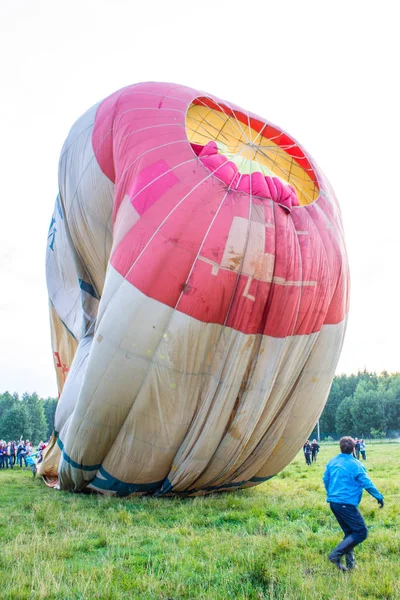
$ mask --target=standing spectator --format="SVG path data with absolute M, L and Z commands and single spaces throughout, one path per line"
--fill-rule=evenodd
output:
M 362 516 L 358 510 L 358 505 L 361 500 L 363 488 L 367 490 L 377 500 L 381 509 L 384 504 L 383 496 L 377 489 L 368 477 L 364 466 L 352 455 L 355 443 L 352 437 L 343 437 L 340 441 L 341 453 L 328 462 L 323 478 L 327 494 L 327 500 L 330 504 L 331 509 L 344 533 L 344 538 L 327 557 L 339 570 L 343 571 L 356 568 L 353 551 L 354 547 L 362 542 L 367 538 L 368 530 Z M 345 555 L 346 567 L 340 561 Z
M 12 442 L 8 442 L 7 447 L 7 454 L 10 468 L 14 469 L 13 468 L 14 464 L 13 460 L 14 458 L 14 449 L 12 445 Z
M 25 445 L 27 454 L 29 454 L 33 451 L 33 447 L 32 443 L 28 440 L 26 440 Z
M 6 442 L 4 442 L 3 445 L 3 468 L 7 468 L 8 470 L 9 464 L 8 447 Z
M 365 443 L 363 439 L 361 439 L 360 442 L 360 450 L 362 457 L 365 462 L 366 459 L 366 448 Z
M 24 460 L 25 461 L 25 465 L 26 467 L 25 455 L 26 457 L 26 448 L 23 440 L 21 440 L 18 445 L 17 450 L 17 463 L 18 461 L 20 467 L 22 468 L 22 460 Z
M 10 461 L 13 468 L 14 464 L 15 466 L 16 460 L 16 443 L 15 441 L 11 441 Z
M 309 440 L 307 440 L 303 447 L 303 451 L 305 456 L 306 463 L 307 465 L 311 465 L 311 455 L 312 451 L 311 446 Z
M 316 440 L 314 439 L 311 444 L 312 460 L 312 462 L 316 462 L 317 460 L 317 455 L 319 451 L 320 447 L 320 446 Z
M 4 448 L 3 443 L 0 439 L 0 468 L 3 469 L 4 467 Z
M 359 461 L 360 455 L 360 441 L 356 436 L 355 441 L 355 451 L 354 455 Z

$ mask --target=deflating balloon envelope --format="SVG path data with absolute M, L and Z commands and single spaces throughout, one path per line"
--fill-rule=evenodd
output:
M 315 424 L 325 404 L 342 346 L 348 308 L 349 275 L 339 207 L 328 181 L 302 146 L 277 126 L 224 100 L 183 86 L 160 83 L 145 83 L 125 87 L 90 109 L 73 126 L 63 148 L 59 168 L 59 191 L 48 235 L 47 270 L 53 348 L 60 398 L 56 414 L 54 435 L 40 470 L 46 481 L 70 490 L 92 489 L 119 496 L 142 493 L 194 495 L 255 485 L 275 475 L 294 457 Z

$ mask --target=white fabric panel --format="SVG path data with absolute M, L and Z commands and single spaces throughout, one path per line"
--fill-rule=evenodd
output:
M 257 477 L 267 477 L 275 474 L 284 468 L 288 463 L 295 456 L 319 418 L 323 409 L 331 387 L 335 369 L 343 344 L 348 319 L 336 325 L 324 325 L 319 334 L 312 353 L 309 358 L 294 392 L 290 404 L 287 408 L 288 413 L 287 424 L 281 439 L 279 442 L 280 446 L 274 457 L 273 461 L 265 460 L 265 466 L 257 473 Z
M 93 336 L 87 336 L 80 341 L 76 351 L 70 372 L 63 388 L 63 391 L 57 406 L 55 417 L 55 429 L 60 434 L 67 421 L 72 414 L 75 408 L 77 400 L 79 396 L 86 372 L 88 357 L 91 346 L 93 340 Z
M 80 308 L 80 300 L 81 292 L 66 227 L 61 202 L 58 196 L 56 203 L 49 232 L 46 256 L 46 275 L 49 298 L 59 317 L 72 333 L 76 339 L 80 340 L 82 327 L 82 314 Z
M 299 336 L 283 339 L 264 336 L 247 336 L 243 334 L 243 342 L 250 344 L 251 338 L 258 338 L 248 366 L 251 375 L 246 386 L 238 396 L 238 406 L 233 419 L 221 442 L 215 450 L 210 463 L 200 479 L 195 482 L 195 487 L 206 487 L 210 485 L 218 485 L 220 479 L 229 477 L 254 449 L 272 422 L 276 418 L 291 392 L 315 341 L 315 334 L 310 336 Z M 189 483 L 187 478 L 195 470 L 188 462 L 185 483 L 173 485 L 188 487 Z M 233 369 L 241 352 L 230 357 Z M 255 351 L 261 343 L 260 354 Z M 225 416 L 224 423 L 229 420 Z M 211 424 L 215 419 L 211 418 Z
M 60 196 L 64 212 L 68 225 L 68 232 L 74 251 L 73 256 L 78 278 L 82 279 L 92 285 L 99 296 L 101 296 L 112 243 L 112 218 L 114 185 L 101 171 L 93 151 L 92 142 L 92 134 L 97 105 L 84 114 L 72 128 L 62 150 L 59 165 L 59 182 Z M 91 313 L 90 309 L 86 311 Z

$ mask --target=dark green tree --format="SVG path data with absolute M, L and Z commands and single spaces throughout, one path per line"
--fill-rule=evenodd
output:
M 11 394 L 7 391 L 0 395 L 0 421 L 1 419 L 3 414 L 11 408 L 19 399 L 17 394 Z
M 370 437 L 372 429 L 386 431 L 386 425 L 385 412 L 384 408 L 385 404 L 384 397 L 387 392 L 381 391 L 374 381 L 363 380 L 359 382 L 353 397 L 353 402 L 351 406 L 351 411 L 356 429 L 355 434 L 359 437 Z
M 345 398 L 353 397 L 359 383 L 363 381 L 367 383 L 372 388 L 377 388 L 381 378 L 374 373 L 364 370 L 357 373 L 349 375 L 343 374 L 334 377 L 328 400 L 320 419 L 320 429 L 322 438 L 329 436 L 338 437 L 342 434 L 336 428 L 336 416 L 340 405 Z M 339 416 L 341 421 L 342 415 Z
M 350 396 L 343 399 L 338 408 L 335 417 L 335 426 L 336 432 L 339 437 L 353 435 L 355 427 L 353 418 L 352 411 L 353 398 Z
M 29 416 L 29 439 L 35 444 L 39 443 L 39 441 L 46 439 L 47 428 L 47 424 L 44 411 L 43 402 L 36 393 L 30 395 L 26 393 L 22 397 L 22 403 L 26 406 Z
M 0 438 L 6 441 L 19 440 L 21 435 L 26 440 L 30 431 L 29 422 L 29 416 L 27 408 L 25 404 L 21 402 L 17 402 L 12 404 L 11 407 L 5 411 L 0 419 Z
M 389 385 L 385 379 L 382 383 L 382 387 L 385 392 L 383 396 L 384 408 L 383 407 L 387 431 L 400 431 L 400 374 L 396 374 L 392 376 L 390 376 Z
M 57 398 L 47 397 L 43 402 L 43 406 L 47 424 L 46 439 L 49 439 L 54 430 L 54 421 L 55 413 L 58 401 Z
M 339 378 L 335 377 L 333 381 L 329 396 L 323 412 L 320 418 L 320 430 L 322 437 L 333 436 L 336 434 L 336 427 L 335 418 L 338 408 L 344 397 L 342 394 Z

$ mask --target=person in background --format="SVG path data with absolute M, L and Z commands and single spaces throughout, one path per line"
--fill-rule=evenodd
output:
M 9 459 L 8 450 L 8 446 L 6 442 L 4 442 L 3 445 L 3 468 L 9 468 Z
M 14 450 L 12 444 L 12 442 L 8 442 L 7 447 L 7 454 L 10 468 L 13 469 L 14 464 L 13 462 L 14 454 Z
M 344 538 L 327 557 L 341 571 L 357 568 L 354 556 L 353 549 L 367 538 L 368 530 L 363 518 L 358 509 L 364 488 L 378 501 L 379 508 L 384 507 L 384 497 L 373 484 L 367 475 L 365 468 L 353 455 L 355 443 L 352 437 L 343 437 L 340 441 L 341 453 L 328 462 L 323 479 L 330 507 L 344 533 Z M 345 556 L 346 566 L 341 563 L 342 556 Z
M 3 469 L 4 467 L 4 448 L 3 443 L 0 439 L 0 468 Z
M 360 449 L 361 455 L 364 461 L 366 460 L 366 448 L 365 443 L 363 439 L 361 439 L 360 442 Z
M 14 466 L 16 462 L 16 443 L 15 441 L 11 441 L 11 459 L 12 466 Z
M 317 460 L 317 455 L 320 449 L 320 446 L 316 440 L 314 439 L 311 444 L 312 458 L 312 462 L 316 462 Z
M 312 451 L 310 442 L 307 440 L 303 447 L 303 450 L 306 462 L 307 465 L 311 465 L 311 455 Z
M 360 441 L 356 436 L 355 441 L 355 459 L 356 457 L 359 461 L 360 455 Z
M 25 444 L 23 440 L 20 440 L 20 441 L 17 448 L 17 463 L 18 461 L 20 467 L 22 468 L 22 461 L 25 460 L 26 452 Z M 26 463 L 25 461 L 25 465 L 26 467 Z

